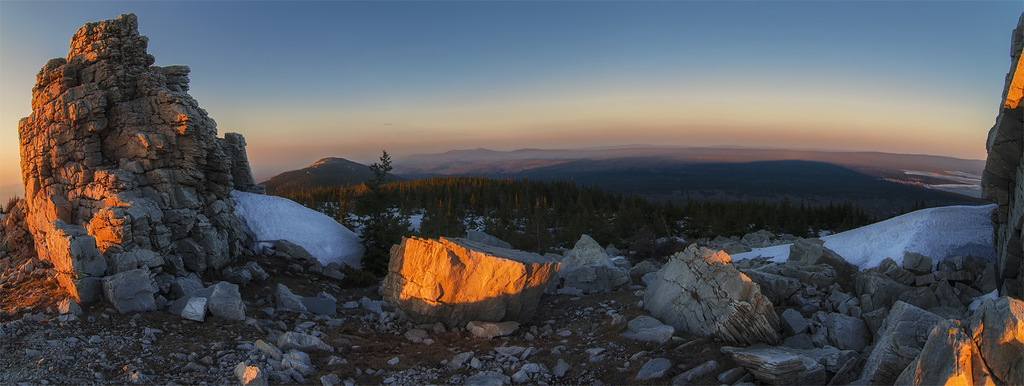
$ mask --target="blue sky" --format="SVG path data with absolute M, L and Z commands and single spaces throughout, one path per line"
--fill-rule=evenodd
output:
M 983 158 L 985 134 L 994 121 L 1009 60 L 1009 37 L 1024 7 L 1021 1 L 760 1 L 640 1 L 476 2 L 462 1 L 382 2 L 320 1 L 28 2 L 0 0 L 0 194 L 7 195 L 3 186 L 19 185 L 16 121 L 30 113 L 30 94 L 36 71 L 50 58 L 66 56 L 69 38 L 85 23 L 134 12 L 158 65 L 189 64 L 192 94 L 217 122 L 220 132 L 241 132 L 247 138 L 251 163 L 258 178 L 301 167 L 327 155 L 371 162 L 383 147 L 397 156 L 478 147 L 507 150 L 524 147 L 555 148 L 625 144 L 728 145 L 905 152 Z

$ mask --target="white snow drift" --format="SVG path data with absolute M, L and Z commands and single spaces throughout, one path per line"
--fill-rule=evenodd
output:
M 995 261 L 995 254 L 992 244 L 993 231 L 990 214 L 996 205 L 979 206 L 953 206 L 924 209 L 849 231 L 823 237 L 825 247 L 834 251 L 861 269 L 868 269 L 877 266 L 887 257 L 901 264 L 905 253 L 915 252 L 932 258 L 934 263 L 957 256 L 973 256 Z M 750 252 L 732 255 L 733 260 L 768 257 L 777 262 L 787 261 L 790 245 L 782 245 L 755 249 Z
M 328 216 L 281 197 L 233 191 L 232 196 L 235 208 L 235 213 L 242 221 L 250 233 L 259 241 L 287 240 L 302 247 L 324 265 L 334 262 L 360 268 L 360 260 L 364 251 L 358 236 Z

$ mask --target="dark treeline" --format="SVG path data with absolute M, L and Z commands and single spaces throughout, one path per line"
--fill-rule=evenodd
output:
M 726 201 L 688 202 L 684 208 L 668 202 L 651 202 L 638 195 L 612 194 L 591 186 L 579 186 L 571 181 L 540 181 L 525 179 L 492 179 L 476 177 L 437 177 L 384 184 L 393 210 L 406 216 L 423 215 L 419 231 L 410 233 L 421 237 L 463 236 L 467 228 L 479 228 L 522 249 L 543 252 L 559 247 L 571 247 L 581 234 L 588 234 L 603 244 L 611 243 L 637 252 L 661 237 L 697 238 L 740 235 L 761 229 L 800 236 L 812 236 L 819 230 L 843 231 L 868 224 L 876 220 L 850 203 L 815 206 L 792 204 L 785 200 L 780 203 L 757 201 Z M 272 192 L 331 216 L 348 226 L 355 224 L 351 213 L 367 190 L 365 185 L 344 187 L 318 188 Z

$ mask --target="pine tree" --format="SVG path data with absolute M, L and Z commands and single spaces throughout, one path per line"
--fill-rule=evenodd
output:
M 355 222 L 362 227 L 361 238 L 365 248 L 365 252 L 361 262 L 363 270 L 382 275 L 386 270 L 390 259 L 390 252 L 391 246 L 400 242 L 402 236 L 406 234 L 409 226 L 408 220 L 402 217 L 390 197 L 389 193 L 384 187 L 386 176 L 392 169 L 390 157 L 386 151 L 383 151 L 379 162 L 369 166 L 375 177 L 365 183 L 366 192 L 359 196 L 355 204 L 357 217 Z

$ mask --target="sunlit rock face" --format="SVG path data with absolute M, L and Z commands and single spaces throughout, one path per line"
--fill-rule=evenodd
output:
M 403 239 L 401 244 L 392 248 L 388 274 L 383 283 L 384 298 L 418 322 L 444 322 L 450 327 L 464 325 L 471 321 L 485 321 L 490 322 L 507 321 L 528 322 L 533 315 L 547 283 L 558 271 L 560 263 L 536 254 L 491 246 L 464 239 L 449 239 L 431 240 L 412 237 Z
M 750 344 L 758 342 L 774 343 L 778 338 L 779 321 L 770 300 L 761 293 L 759 286 L 733 266 L 730 256 L 722 251 L 716 252 L 693 245 L 672 256 L 650 284 L 644 295 L 644 306 L 653 315 L 679 330 L 703 336 L 713 335 L 730 344 Z
M 1022 229 L 1024 225 L 1024 154 L 1024 75 L 1024 66 L 1021 62 L 1021 54 L 1024 47 L 1024 13 L 1012 34 L 1010 54 L 1011 66 L 1007 75 L 996 122 L 989 132 L 987 143 L 988 156 L 982 181 L 983 197 L 999 205 L 993 212 L 994 242 L 998 257 L 998 269 L 1001 288 L 1000 294 L 1018 297 L 1024 296 L 1024 253 L 1022 249 Z
M 231 190 L 256 190 L 244 151 L 245 140 L 238 134 L 229 134 L 223 139 L 217 138 L 216 124 L 188 93 L 188 66 L 153 67 L 154 57 L 146 52 L 148 38 L 138 34 L 136 15 L 128 14 L 115 19 L 86 24 L 73 36 L 67 58 L 51 59 L 39 72 L 32 93 L 32 114 L 19 122 L 22 173 L 28 207 L 26 222 L 40 259 L 51 261 L 62 274 L 59 281 L 76 298 L 82 280 L 93 280 L 114 273 L 108 269 L 122 254 L 146 249 L 161 256 L 164 273 L 202 272 L 222 267 L 242 252 L 245 235 L 229 201 Z

